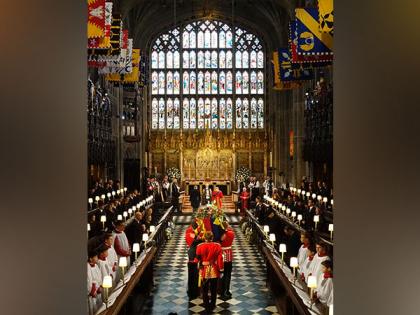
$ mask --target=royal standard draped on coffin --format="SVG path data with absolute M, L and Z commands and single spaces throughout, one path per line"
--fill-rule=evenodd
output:
M 296 18 L 296 23 L 297 53 L 300 55 L 333 55 L 333 38 L 331 34 L 320 31 L 318 8 L 295 8 Z

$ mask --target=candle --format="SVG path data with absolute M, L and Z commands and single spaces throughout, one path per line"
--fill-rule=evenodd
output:
M 123 278 L 123 284 L 125 284 L 125 267 L 127 267 L 127 257 L 123 257 L 125 256 L 119 258 L 119 267 L 122 268 Z
M 329 307 L 329 315 L 333 315 L 333 305 L 332 303 Z
M 135 254 L 135 260 L 137 260 L 137 254 L 140 250 L 140 244 L 138 243 L 134 243 L 133 246 L 133 251 Z
M 149 227 L 150 233 L 154 233 L 156 229 L 154 225 L 152 225 Z
M 324 203 L 327 203 L 328 199 L 327 197 L 324 197 L 323 200 Z
M 266 234 L 266 236 L 269 232 L 269 226 L 268 225 L 264 225 L 263 229 Z
M 299 194 L 301 194 L 301 189 L 298 189 L 297 192 Z
M 125 211 L 124 210 L 123 215 L 125 222 L 128 215 L 127 211 Z
M 271 241 L 274 247 L 274 242 L 276 241 L 276 237 L 274 233 L 270 233 L 269 238 L 270 242 Z
M 293 269 L 293 277 L 295 281 L 296 278 L 296 269 L 298 266 L 298 261 L 297 257 L 291 257 L 290 260 L 290 267 L 294 268 Z
M 99 196 L 97 196 L 96 195 L 95 200 L 97 204 L 100 198 L 99 197 Z
M 139 202 L 136 206 L 137 209 L 140 209 L 140 204 Z
M 121 214 L 117 216 L 117 220 L 120 221 L 123 219 Z
M 300 213 L 297 217 L 299 224 L 299 226 L 302 219 L 302 215 Z
M 132 208 L 131 207 L 128 211 L 128 214 L 131 216 L 133 212 Z
M 92 209 L 93 198 L 88 198 L 88 201 L 91 211 Z
M 284 262 L 284 254 L 286 251 L 286 244 L 282 243 L 279 246 L 279 251 L 282 255 L 281 254 L 282 258 L 282 266 Z
M 291 210 L 290 208 L 289 208 L 286 209 L 286 213 L 289 217 Z
M 90 231 L 91 230 L 90 225 L 88 222 L 87 227 L 87 231 Z
M 314 218 L 313 218 L 315 225 L 315 231 L 317 229 L 317 225 L 319 221 L 319 215 L 314 215 Z
M 113 192 L 111 193 L 114 198 L 116 193 L 115 191 L 111 191 Z
M 314 199 L 316 198 L 316 194 L 314 192 L 312 195 L 313 200 Z
M 307 285 L 309 289 L 310 287 L 310 292 L 311 306 L 312 308 L 313 298 L 313 292 L 317 287 L 317 280 L 315 276 L 308 276 L 308 283 Z
M 105 215 L 101 215 L 100 220 L 101 223 L 102 221 L 103 229 L 105 228 L 106 216 Z
M 283 213 L 286 209 L 286 206 L 284 204 L 282 207 L 282 208 Z
M 108 199 L 110 199 L 111 195 L 111 193 L 109 191 L 107 194 Z
M 310 193 L 308 191 L 306 194 L 307 199 L 308 198 L 310 197 Z
M 105 198 L 105 194 L 102 194 L 101 197 L 102 200 L 106 199 Z
M 330 238 L 332 241 L 333 237 L 333 224 L 329 224 L 328 229 L 330 232 Z
M 322 196 L 320 195 L 318 195 L 317 198 L 318 201 L 321 201 L 322 200 Z
M 296 216 L 296 212 L 294 210 L 291 214 L 291 215 L 293 219 L 294 220 Z
M 306 193 L 305 190 L 302 190 L 301 193 L 304 197 Z
M 108 275 L 103 277 L 102 287 L 105 289 L 105 298 L 106 308 L 108 308 L 108 289 L 112 287 L 112 277 Z
M 330 201 L 331 205 L 335 204 L 334 203 L 332 198 Z

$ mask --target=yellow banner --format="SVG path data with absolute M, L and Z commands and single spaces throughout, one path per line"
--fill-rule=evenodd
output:
M 319 25 L 321 32 L 323 32 L 333 34 L 333 22 L 334 18 L 333 7 L 333 0 L 318 0 L 319 18 Z
M 132 72 L 127 74 L 121 75 L 117 73 L 108 74 L 106 77 L 106 80 L 111 81 L 119 81 L 125 83 L 132 83 L 137 82 L 139 81 L 140 65 L 140 49 L 133 49 L 132 52 Z

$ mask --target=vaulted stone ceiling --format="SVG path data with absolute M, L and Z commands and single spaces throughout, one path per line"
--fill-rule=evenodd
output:
M 131 36 L 134 38 L 134 46 L 143 49 L 147 49 L 151 41 L 160 33 L 166 29 L 175 26 L 175 20 L 177 24 L 181 21 L 186 21 L 203 18 L 221 19 L 230 22 L 234 19 L 235 24 L 243 27 L 253 32 L 265 41 L 268 51 L 286 44 L 287 38 L 287 23 L 297 1 L 293 0 L 234 0 L 234 6 L 232 11 L 232 0 L 120 0 L 113 3 L 120 9 Z M 174 2 L 176 2 L 176 20 L 175 17 Z

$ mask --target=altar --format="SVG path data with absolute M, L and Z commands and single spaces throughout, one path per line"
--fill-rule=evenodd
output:
M 206 186 L 207 183 L 212 190 L 213 190 L 214 186 L 217 186 L 222 191 L 223 195 L 231 195 L 232 191 L 232 186 L 230 181 L 222 180 L 213 180 L 207 181 L 203 179 L 204 180 L 186 180 L 185 183 L 185 191 L 186 195 L 189 195 L 189 191 L 192 190 L 195 185 L 197 185 L 201 195 Z

